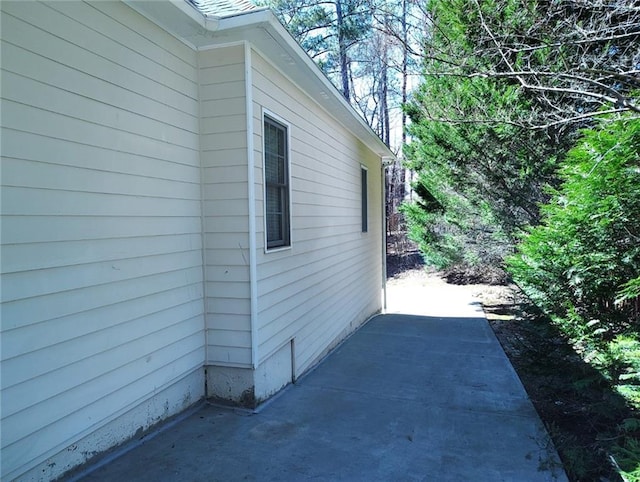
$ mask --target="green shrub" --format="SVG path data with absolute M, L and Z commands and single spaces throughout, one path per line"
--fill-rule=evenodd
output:
M 604 341 L 628 330 L 637 331 L 637 313 L 630 301 L 639 294 L 640 260 L 640 119 L 626 119 L 602 124 L 599 128 L 585 131 L 579 144 L 569 152 L 565 163 L 560 172 L 561 184 L 559 188 L 551 192 L 551 201 L 542 207 L 542 224 L 528 230 L 523 236 L 516 255 L 508 259 L 508 268 L 514 278 L 540 307 L 564 321 L 564 330 L 574 338 L 591 334 L 586 325 L 596 319 L 604 330 L 598 333 Z

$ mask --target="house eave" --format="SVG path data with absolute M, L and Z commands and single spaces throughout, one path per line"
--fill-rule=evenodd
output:
M 264 54 L 299 87 L 305 91 L 315 102 L 327 111 L 380 157 L 393 157 L 394 155 L 359 114 L 353 108 L 339 91 L 289 33 L 270 10 L 267 10 L 221 20 L 218 30 L 218 38 L 224 37 L 227 31 L 231 34 L 236 30 L 242 30 L 244 36 Z
M 123 0 L 124 3 L 162 28 L 172 35 L 191 46 L 196 48 L 196 43 L 192 42 L 213 33 L 218 27 L 218 18 L 204 15 L 198 11 L 195 7 L 184 0 L 166 0 L 160 1 L 138 0 Z
M 264 8 L 222 17 L 205 16 L 186 0 L 167 0 L 159 1 L 137 0 L 124 0 L 127 4 L 179 39 L 199 50 L 236 42 L 249 41 L 311 98 L 382 159 L 396 158 L 394 154 L 380 139 L 366 122 L 353 108 L 269 9 Z

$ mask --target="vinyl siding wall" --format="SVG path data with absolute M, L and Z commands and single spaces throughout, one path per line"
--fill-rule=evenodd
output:
M 249 232 L 247 143 L 244 44 L 206 50 L 199 53 L 202 150 L 204 213 L 207 349 L 207 365 L 251 368 L 251 338 L 249 266 Z
M 203 396 L 204 333 L 197 65 L 195 52 L 119 2 L 2 2 L 2 186 L 1 267 L 2 271 L 1 354 L 2 480 L 10 480 L 31 469 L 33 477 L 51 478 L 191 404 Z M 144 405 L 142 412 L 128 424 L 121 424 L 84 452 L 74 443 Z M 67 458 L 52 460 L 62 450 Z
M 381 258 L 380 160 L 253 49 L 250 64 L 245 63 L 245 45 L 230 45 L 196 52 L 120 2 L 2 2 L 2 97 L 0 266 L 2 275 L 0 318 L 2 480 L 53 478 L 193 403 L 205 394 L 205 366 L 217 366 L 221 378 L 238 373 L 242 391 L 259 380 L 266 397 L 287 382 L 289 365 L 300 375 L 331 347 L 380 308 Z M 291 144 L 292 248 L 265 254 L 262 173 L 262 117 L 265 108 L 289 123 Z M 251 327 L 251 303 L 247 142 L 247 82 L 251 80 L 254 185 L 257 238 L 257 326 Z M 369 168 L 369 233 L 361 233 L 360 164 Z M 294 338 L 296 359 L 288 363 L 288 344 Z M 252 360 L 252 332 L 256 334 L 258 360 Z
M 258 354 L 261 363 L 294 338 L 296 376 L 306 370 L 342 338 L 381 308 L 382 267 L 381 262 L 381 197 L 380 160 L 369 150 L 260 55 L 255 50 L 252 59 L 253 95 L 257 230 L 258 296 Z M 265 253 L 264 235 L 262 169 L 262 122 L 263 108 L 289 122 L 290 136 L 292 218 L 291 249 Z M 369 231 L 361 233 L 361 165 L 368 167 Z

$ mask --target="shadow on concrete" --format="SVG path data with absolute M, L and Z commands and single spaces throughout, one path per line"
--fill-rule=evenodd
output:
M 225 480 L 296 481 L 301 480 L 402 481 L 537 481 L 566 480 L 555 451 L 520 382 L 485 319 L 390 314 L 376 316 L 331 353 L 316 368 L 254 412 L 209 405 L 140 446 L 86 476 L 85 480 L 177 480 L 204 481 Z
M 640 429 L 623 431 L 619 428 L 628 420 L 637 417 L 638 413 L 627 405 L 626 401 L 603 375 L 588 364 L 577 354 L 567 339 L 540 310 L 533 305 L 521 302 L 484 306 L 493 329 L 516 369 L 537 411 L 545 422 L 571 480 L 621 480 L 610 457 L 614 443 L 624 445 L 626 437 L 640 439 Z M 635 466 L 632 461 L 626 470 L 637 469 L 640 462 L 636 461 Z M 493 314 L 511 319 L 494 319 Z M 625 465 L 625 461 L 619 459 L 618 463 Z

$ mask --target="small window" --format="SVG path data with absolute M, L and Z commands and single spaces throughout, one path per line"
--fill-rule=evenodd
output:
M 267 249 L 290 246 L 289 184 L 288 137 L 286 126 L 265 115 L 264 120 L 264 167 L 265 189 L 265 224 Z
M 362 232 L 368 232 L 368 199 L 367 195 L 368 191 L 367 186 L 367 169 L 361 166 L 361 222 Z

